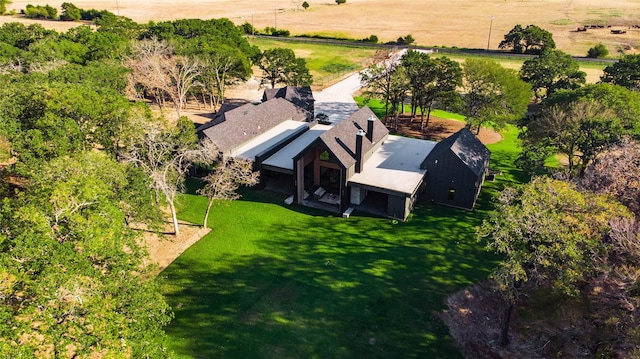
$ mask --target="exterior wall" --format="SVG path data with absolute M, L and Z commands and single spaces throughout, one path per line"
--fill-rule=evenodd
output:
M 426 198 L 435 202 L 456 207 L 467 209 L 472 209 L 478 194 L 479 185 L 483 179 L 478 179 L 472 171 L 456 156 L 452 152 L 447 152 L 438 158 L 438 163 L 429 163 L 427 169 L 427 181 Z M 453 197 L 450 194 L 450 189 L 454 189 Z
M 411 203 L 411 199 L 405 196 L 393 195 L 388 195 L 387 215 L 392 218 L 399 219 L 404 221 L 407 217 L 410 211 Z
M 366 196 L 366 190 L 362 188 L 358 187 L 349 186 L 350 188 L 350 203 L 354 205 L 360 205 L 364 200 Z

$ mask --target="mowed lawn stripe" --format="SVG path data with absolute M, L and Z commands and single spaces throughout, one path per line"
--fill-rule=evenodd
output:
M 320 213 L 302 213 L 275 203 L 254 202 L 256 198 L 214 208 L 217 214 L 211 220 L 212 232 L 189 249 L 161 274 L 167 296 L 177 316 L 167 330 L 172 340 L 170 348 L 184 358 L 233 357 L 275 358 L 310 357 L 421 357 L 428 354 L 437 357 L 458 357 L 445 328 L 433 314 L 442 310 L 444 297 L 459 288 L 485 278 L 493 265 L 492 259 L 475 240 L 474 229 L 479 222 L 478 214 L 430 205 L 419 205 L 409 223 L 394 224 L 385 218 L 353 217 L 347 220 Z M 269 202 L 274 196 L 268 193 L 256 193 L 257 201 Z

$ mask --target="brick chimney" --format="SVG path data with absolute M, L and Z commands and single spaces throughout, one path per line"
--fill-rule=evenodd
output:
M 373 143 L 373 131 L 375 120 L 376 120 L 374 116 L 370 116 L 367 122 L 367 129 L 366 136 L 368 140 L 372 143 Z
M 363 161 L 364 154 L 363 153 L 363 138 L 364 138 L 366 134 L 365 133 L 362 129 L 359 129 L 356 135 L 356 173 L 360 173 L 364 164 Z

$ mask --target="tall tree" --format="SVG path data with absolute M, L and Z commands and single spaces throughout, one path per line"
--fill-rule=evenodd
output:
M 617 118 L 619 118 L 625 129 L 631 133 L 633 137 L 640 135 L 640 122 L 636 120 L 640 117 L 640 92 L 631 90 L 624 87 L 601 82 L 596 84 L 589 84 L 572 91 L 558 91 L 543 101 L 542 107 L 565 106 L 570 103 L 579 101 L 596 102 L 613 112 Z
M 306 61 L 301 58 L 297 58 L 293 50 L 284 48 L 274 48 L 265 50 L 259 60 L 258 65 L 263 72 L 262 79 L 262 83 L 269 83 L 274 89 L 276 84 L 281 83 L 292 86 L 299 86 L 310 85 L 312 82 L 312 78 L 306 65 Z
M 9 5 L 13 2 L 10 0 L 0 0 L 0 15 L 5 14 L 7 10 L 7 5 Z
M 436 58 L 432 58 L 427 54 L 410 50 L 403 56 L 402 63 L 407 70 L 407 74 L 409 78 L 412 101 L 412 116 L 415 116 L 417 107 L 421 107 L 421 130 L 428 126 L 431 111 L 434 104 L 439 103 L 445 106 L 455 101 L 458 97 L 457 88 L 462 85 L 462 70 L 459 64 L 446 57 Z M 424 111 L 425 107 L 427 110 L 426 125 L 425 122 Z
M 552 49 L 556 47 L 551 33 L 535 25 L 529 25 L 524 29 L 519 23 L 505 35 L 503 40 L 499 45 L 500 49 L 509 48 L 515 53 L 539 54 L 546 49 Z
M 199 57 L 203 66 L 200 72 L 199 80 L 202 84 L 203 88 L 210 98 L 209 102 L 212 108 L 216 110 L 224 103 L 226 90 L 227 86 L 235 84 L 242 80 L 246 80 L 248 73 L 247 68 L 244 64 L 241 57 L 232 55 L 232 54 L 220 51 L 208 54 L 204 54 Z
M 604 68 L 604 73 L 600 81 L 625 87 L 631 90 L 640 91 L 640 55 L 635 54 L 633 55 L 625 55 L 617 62 Z
M 163 326 L 170 321 L 170 310 L 154 281 L 148 279 L 149 269 L 142 266 L 146 251 L 141 245 L 137 234 L 125 224 L 123 208 L 129 203 L 130 194 L 125 166 L 96 151 L 91 151 L 56 159 L 39 168 L 39 177 L 33 179 L 20 195 L 3 201 L 0 205 L 0 279 L 0 295 L 3 304 L 0 308 L 0 352 L 6 357 L 150 357 L 165 358 Z
M 155 39 L 143 40 L 134 44 L 133 56 L 126 61 L 127 66 L 132 70 L 129 80 L 129 95 L 135 97 L 139 96 L 137 87 L 141 86 L 146 92 L 152 95 L 161 107 L 166 95 L 174 104 L 178 117 L 181 117 L 181 112 L 186 102 L 189 91 L 195 86 L 201 85 L 197 80 L 200 73 L 202 65 L 197 59 L 175 55 L 173 47 L 165 41 Z
M 390 88 L 391 80 L 395 64 L 390 57 L 386 57 L 375 62 L 366 69 L 360 72 L 360 81 L 365 90 L 364 94 L 366 98 L 377 98 L 383 101 L 385 105 L 385 116 L 389 113 L 390 93 Z
M 232 201 L 241 197 L 236 191 L 241 185 L 248 186 L 252 186 L 259 183 L 259 172 L 253 170 L 253 163 L 251 160 L 239 158 L 230 158 L 226 159 L 221 159 L 204 179 L 205 186 L 198 190 L 198 193 L 205 196 L 209 199 L 203 222 L 203 226 L 206 228 L 211 207 L 214 200 Z
M 625 130 L 620 121 L 613 112 L 598 103 L 582 102 L 574 102 L 561 107 L 557 106 L 545 109 L 528 123 L 525 131 L 522 135 L 525 151 L 536 151 L 540 148 L 548 147 L 566 156 L 568 161 L 568 172 L 570 176 L 578 175 L 582 176 L 587 166 L 603 151 L 619 142 L 625 134 Z
M 208 141 L 198 142 L 192 122 L 185 117 L 180 117 L 177 128 L 167 129 L 155 123 L 149 123 L 140 137 L 129 146 L 121 155 L 125 161 L 139 166 L 151 179 L 151 187 L 156 193 L 156 197 L 161 193 L 170 211 L 175 234 L 179 234 L 179 228 L 175 203 L 176 196 L 183 188 L 184 179 L 190 168 L 197 163 L 210 166 L 217 158 L 218 152 L 212 142 Z
M 493 60 L 477 59 L 467 59 L 463 66 L 463 87 L 464 91 L 463 100 L 465 104 L 465 114 L 467 118 L 467 126 L 476 128 L 476 134 L 480 131 L 481 126 L 488 123 L 499 128 L 510 122 L 514 122 L 524 116 L 533 94 L 530 85 L 520 79 L 515 70 L 506 69 Z
M 551 288 L 555 292 L 567 295 L 575 295 L 588 276 L 593 275 L 596 271 L 594 259 L 598 257 L 604 248 L 602 239 L 609 229 L 609 219 L 616 217 L 629 217 L 628 211 L 622 206 L 608 197 L 577 191 L 570 183 L 546 178 L 537 178 L 520 188 L 506 188 L 499 197 L 496 210 L 482 225 L 479 230 L 479 237 L 487 239 L 489 248 L 504 256 L 493 276 L 498 286 L 504 294 L 507 304 L 504 312 L 500 342 L 504 346 L 508 341 L 508 330 L 511 312 L 520 292 L 541 287 Z
M 537 98 L 543 98 L 561 89 L 574 89 L 578 88 L 586 83 L 586 73 L 580 70 L 579 64 L 570 55 L 558 50 L 546 49 L 537 57 L 526 60 L 520 70 L 520 77 L 531 85 Z

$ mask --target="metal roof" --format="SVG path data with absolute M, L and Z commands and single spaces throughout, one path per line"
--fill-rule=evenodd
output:
M 333 126 L 319 124 L 312 127 L 307 131 L 276 153 L 264 161 L 263 160 L 263 165 L 271 166 L 271 167 L 284 169 L 286 170 L 293 171 L 294 167 L 293 158 L 306 148 L 320 136 Z

